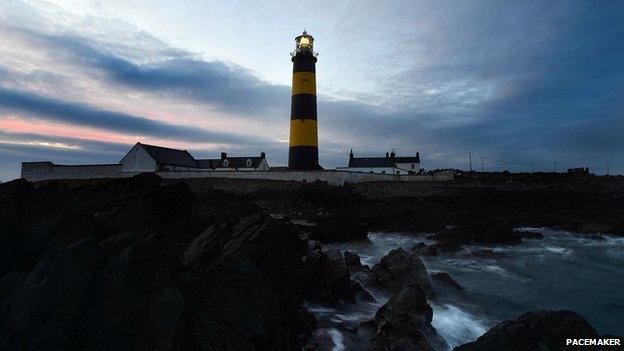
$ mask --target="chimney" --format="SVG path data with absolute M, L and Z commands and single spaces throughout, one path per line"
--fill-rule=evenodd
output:
M 352 159 L 354 158 L 353 152 L 352 148 L 350 151 L 349 158 Z
M 221 158 L 222 160 L 227 158 L 227 153 L 225 152 L 221 152 Z
M 420 165 L 420 160 L 419 153 L 418 151 L 416 154 L 416 163 L 419 163 Z
M 262 157 L 260 158 L 266 158 L 266 156 L 265 152 L 261 152 L 260 156 Z

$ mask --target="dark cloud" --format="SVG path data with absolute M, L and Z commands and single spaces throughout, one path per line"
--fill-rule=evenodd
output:
M 207 61 L 195 58 L 189 52 L 167 50 L 174 53 L 168 57 L 148 62 L 138 63 L 106 49 L 100 44 L 88 39 L 70 35 L 56 35 L 37 33 L 30 30 L 21 30 L 25 34 L 46 46 L 58 50 L 69 59 L 91 70 L 95 68 L 104 73 L 106 78 L 113 83 L 139 90 L 157 93 L 170 98 L 187 99 L 207 103 L 226 111 L 252 115 L 255 118 L 262 117 L 271 112 L 280 111 L 287 116 L 289 110 L 290 88 L 282 85 L 272 85 L 261 80 L 245 68 L 227 62 L 215 61 Z
M 197 142 L 226 143 L 241 143 L 249 140 L 249 136 L 207 130 L 195 127 L 172 124 L 129 114 L 101 109 L 87 105 L 48 98 L 28 92 L 11 90 L 0 86 L 0 109 L 14 111 L 27 118 L 38 119 L 43 119 L 118 132 L 126 134 L 132 134 L 155 137 L 172 140 L 183 140 Z

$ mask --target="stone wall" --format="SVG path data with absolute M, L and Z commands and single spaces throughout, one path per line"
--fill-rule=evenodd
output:
M 21 177 L 31 181 L 36 181 L 56 179 L 85 179 L 108 178 L 116 178 L 124 176 L 121 171 L 122 164 L 83 165 L 58 165 L 51 162 L 22 162 Z
M 289 181 L 301 181 L 312 182 L 318 180 L 326 182 L 331 185 L 342 185 L 347 182 L 352 183 L 357 183 L 381 181 L 397 181 L 401 182 L 424 181 L 448 181 L 453 180 L 453 174 L 449 172 L 441 172 L 434 175 L 407 175 L 362 173 L 330 170 L 324 171 L 201 171 L 162 171 L 156 172 L 159 176 L 169 179 L 198 178 L 259 179 Z M 121 164 L 95 165 L 57 165 L 50 162 L 23 162 L 22 167 L 22 177 L 30 181 L 36 181 L 58 179 L 85 179 L 131 177 L 139 172 L 121 172 Z
M 155 172 L 163 178 L 223 178 L 246 179 L 260 179 L 290 181 L 303 181 L 312 182 L 317 180 L 324 181 L 331 185 L 342 185 L 347 182 L 350 183 L 357 183 L 381 181 L 449 181 L 453 180 L 453 172 L 440 172 L 434 175 L 403 175 L 381 174 L 362 173 L 330 170 L 324 171 L 242 171 L 220 172 Z

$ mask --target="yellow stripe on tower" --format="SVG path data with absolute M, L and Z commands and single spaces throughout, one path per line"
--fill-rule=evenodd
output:
M 289 145 L 290 147 L 303 146 L 313 146 L 318 147 L 317 126 L 317 121 L 310 119 L 294 119 L 290 121 L 290 140 Z
M 295 95 L 305 93 L 309 94 L 316 95 L 316 88 L 315 73 L 303 71 L 293 73 L 292 88 L 292 95 Z

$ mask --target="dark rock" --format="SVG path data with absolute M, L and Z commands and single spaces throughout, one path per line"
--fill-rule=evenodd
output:
M 363 287 L 359 282 L 352 280 L 351 282 L 352 286 L 352 290 L 356 299 L 361 301 L 370 302 L 377 302 L 375 298 L 366 290 Z
M 426 246 L 420 249 L 416 250 L 415 251 L 414 253 L 421 256 L 437 256 L 438 252 L 438 250 L 436 246 L 434 245 L 429 245 L 431 246 Z
M 370 287 L 380 289 L 384 287 L 382 283 L 378 280 L 374 272 L 372 272 L 369 266 L 365 265 L 355 266 L 350 267 L 351 273 L 351 277 L 355 280 L 361 283 L 364 287 L 368 288 Z
M 152 350 L 171 351 L 179 349 L 178 337 L 184 324 L 184 315 L 185 301 L 182 293 L 178 290 L 170 288 L 164 288 L 149 301 L 145 314 L 142 319 L 135 345 L 135 350 Z
M 483 249 L 485 250 L 477 250 L 468 252 L 464 254 L 465 257 L 482 258 L 489 258 L 493 259 L 505 257 L 505 254 L 502 252 L 495 251 L 487 249 Z
M 440 340 L 431 324 L 433 312 L 427 301 L 424 291 L 417 285 L 408 285 L 401 290 L 398 294 L 394 296 L 383 306 L 378 310 L 375 316 L 376 335 L 373 348 L 375 350 L 431 350 L 440 344 Z
M 310 232 L 310 238 L 324 243 L 333 242 L 358 241 L 367 239 L 368 231 L 369 233 L 368 226 L 357 218 L 348 214 L 340 213 L 333 213 L 320 219 L 317 225 L 309 228 Z
M 304 249 L 292 224 L 285 220 L 277 220 L 268 216 L 256 215 L 241 220 L 232 227 L 231 236 L 222 246 L 220 253 L 217 257 L 199 257 L 191 268 L 190 285 L 193 298 L 198 303 L 191 308 L 188 330 L 195 331 L 188 336 L 190 344 L 205 348 L 221 350 L 256 349 L 301 349 L 301 333 L 304 327 L 298 324 L 301 320 L 300 311 L 306 292 L 316 282 L 308 277 L 299 257 Z
M 8 299 L 15 289 L 17 287 L 23 283 L 26 278 L 27 278 L 28 274 L 20 271 L 15 270 L 0 279 L 0 311 L 2 310 L 1 305 Z
M 88 302 L 93 276 L 91 263 L 84 258 L 94 255 L 93 241 L 70 247 L 56 247 L 47 252 L 41 260 L 29 274 L 22 284 L 17 287 L 6 304 L 7 308 L 4 314 L 0 330 L 0 349 L 27 350 L 56 349 L 75 349 L 79 348 L 80 335 L 85 318 L 84 311 Z
M 419 285 L 428 296 L 432 296 L 433 292 L 427 271 L 422 260 L 413 254 L 409 254 L 401 248 L 398 248 L 393 250 L 381 259 L 380 263 L 374 266 L 372 270 L 377 278 L 388 291 L 394 294 L 398 293 L 407 286 L 415 284 Z
M 426 247 L 427 246 L 424 242 L 420 242 L 416 244 L 412 247 L 412 251 L 413 249 L 414 251 L 422 249 Z
M 517 320 L 503 322 L 494 327 L 473 342 L 456 347 L 453 351 L 492 351 L 507 350 L 512 351 L 519 350 L 570 350 L 569 346 L 565 345 L 566 339 L 593 338 L 600 337 L 594 328 L 582 317 L 572 311 L 545 311 L 541 312 L 529 312 L 520 316 Z
M 349 267 L 346 266 L 344 258 L 339 249 L 332 249 L 323 252 L 319 264 L 315 269 L 313 281 L 314 285 L 312 288 L 312 297 L 316 299 L 327 301 L 333 301 L 340 300 L 353 302 L 355 299 L 351 280 Z
M 529 231 L 518 231 L 514 230 L 514 233 L 518 234 L 521 238 L 535 239 L 539 239 L 544 237 L 544 234 L 539 232 Z
M 348 266 L 360 266 L 361 264 L 359 254 L 348 251 L 344 251 L 345 264 Z
M 447 273 L 445 272 L 439 272 L 441 273 L 436 273 L 431 276 L 433 280 L 441 283 L 454 289 L 459 291 L 464 289 Z
M 484 221 L 476 223 L 457 227 L 447 228 L 435 234 L 433 239 L 437 241 L 435 248 L 449 251 L 456 250 L 463 245 L 480 244 L 490 245 L 505 244 L 518 244 L 522 242 L 521 237 L 518 233 L 514 232 L 512 226 L 499 221 Z

